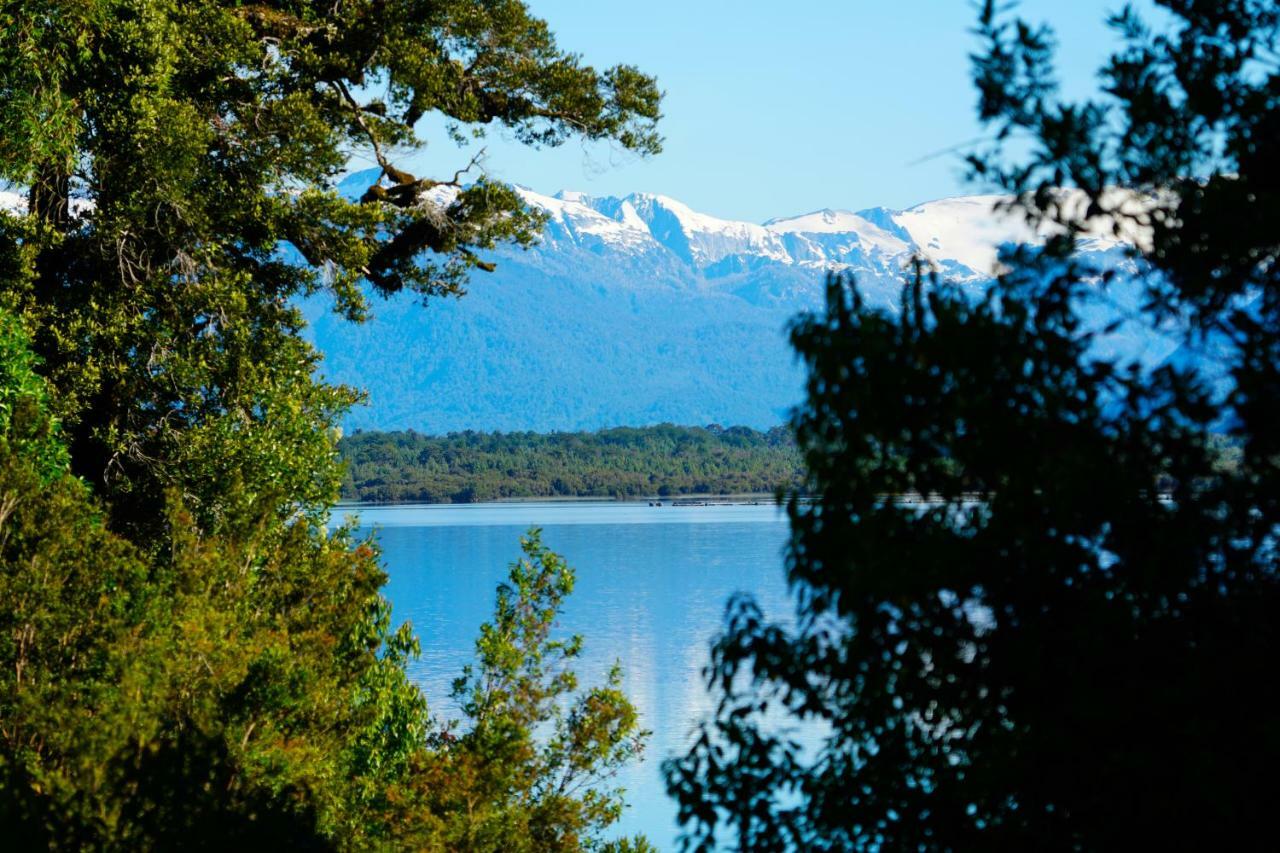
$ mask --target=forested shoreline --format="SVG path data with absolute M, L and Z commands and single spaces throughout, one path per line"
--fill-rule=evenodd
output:
M 505 433 L 461 432 L 434 437 L 410 431 L 390 432 L 360 431 L 339 440 L 339 452 L 348 465 L 342 488 L 343 499 L 370 502 L 468 503 L 513 498 L 597 498 L 769 493 L 798 484 L 802 470 L 801 459 L 789 431 L 779 426 L 764 432 L 745 427 L 687 427 L 665 424 L 640 428 L 622 427 L 591 432 Z

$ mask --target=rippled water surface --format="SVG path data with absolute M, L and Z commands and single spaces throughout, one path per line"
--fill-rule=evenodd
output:
M 398 621 L 411 620 L 422 641 L 423 655 L 412 670 L 440 717 L 456 716 L 448 697 L 451 682 L 472 658 L 477 627 L 492 613 L 495 589 L 519 554 L 519 536 L 531 526 L 542 526 L 544 543 L 564 556 L 577 571 L 577 583 L 561 621 L 564 633 L 582 633 L 586 644 L 580 669 L 584 685 L 598 679 L 614 660 L 621 660 L 626 674 L 626 689 L 642 714 L 644 727 L 654 731 L 644 762 L 625 772 L 619 782 L 628 789 L 629 808 L 617 833 L 645 832 L 662 849 L 672 849 L 676 836 L 675 807 L 665 796 L 659 769 L 661 759 L 682 749 L 693 723 L 710 710 L 701 672 L 708 659 L 708 644 L 721 622 L 726 599 L 737 590 L 754 593 L 770 617 L 787 614 L 781 556 L 787 528 L 780 510 L 770 505 L 652 507 L 645 503 L 604 503 L 529 503 L 429 506 L 364 507 L 357 510 L 361 527 L 376 529 L 390 577 L 388 591 Z

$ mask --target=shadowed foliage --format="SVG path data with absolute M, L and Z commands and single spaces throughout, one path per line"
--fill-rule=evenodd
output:
M 1273 766 L 1280 749 L 1275 730 L 1278 584 L 1280 331 L 1277 66 L 1278 13 L 1273 3 L 1167 0 L 1155 30 L 1127 9 L 1112 20 L 1125 43 L 1103 70 L 1105 96 L 1093 103 L 1063 103 L 1055 96 L 1051 33 L 984 9 L 978 28 L 986 47 L 974 60 L 982 114 L 995 142 L 969 159 L 975 176 L 1008 192 L 1003 214 L 1028 217 L 1047 238 L 1045 246 L 1006 249 L 1000 279 L 978 300 L 918 267 L 894 312 L 865 305 L 852 281 L 832 279 L 824 311 L 797 319 L 791 338 L 809 372 L 806 401 L 792 418 L 814 503 L 791 498 L 788 574 L 799 617 L 793 629 L 768 622 L 750 599 L 735 600 L 713 650 L 710 683 L 720 705 L 690 753 L 666 766 L 693 847 L 729 840 L 741 849 L 1208 849 L 1269 837 Z M 1180 339 L 1180 356 L 1149 371 L 1096 358 L 1079 306 L 1114 283 L 1074 253 L 1079 239 L 1103 229 L 1132 236 L 1145 298 L 1136 318 Z M 923 505 L 896 500 L 903 493 L 929 496 Z

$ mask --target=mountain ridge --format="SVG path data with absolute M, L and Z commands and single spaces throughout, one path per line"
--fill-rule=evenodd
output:
M 466 298 L 430 300 L 425 307 L 405 297 L 375 301 L 372 320 L 357 327 L 333 317 L 323 299 L 308 300 L 303 306 L 328 379 L 369 389 L 370 402 L 347 417 L 347 428 L 406 429 L 438 433 L 463 430 L 577 430 L 662 423 L 736 424 L 765 429 L 780 423 L 801 396 L 803 377 L 786 341 L 785 326 L 799 311 L 821 308 L 827 270 L 853 273 L 867 303 L 895 309 L 912 253 L 921 252 L 945 275 L 977 293 L 990 281 L 1001 244 L 1042 239 L 1027 224 L 991 213 L 996 196 L 965 196 L 939 199 L 901 210 L 869 208 L 856 212 L 831 208 L 755 223 L 711 217 L 665 195 L 646 193 L 599 197 L 567 189 L 548 195 L 517 186 L 525 202 L 548 216 L 541 240 L 526 251 L 508 248 L 489 253 L 498 271 L 473 275 Z M 1102 351 L 1153 363 L 1169 356 L 1173 345 L 1132 329 L 1120 329 L 1101 344 Z M 1130 265 L 1125 241 L 1100 232 L 1081 246 L 1105 267 Z M 339 190 L 356 198 L 379 176 L 376 169 L 350 175 Z M 448 204 L 449 192 L 434 191 L 434 203 Z
M 929 258 L 942 274 L 977 294 L 990 282 L 1000 246 L 1013 242 L 1036 242 L 1043 238 L 1023 222 L 991 212 L 1000 197 L 983 195 L 936 199 L 907 208 L 824 209 L 752 223 L 704 214 L 671 197 L 651 192 L 599 197 L 567 189 L 549 196 L 518 186 L 524 201 L 548 216 L 541 240 L 528 250 L 509 248 L 487 253 L 499 266 L 494 274 L 475 273 L 465 300 L 433 299 L 424 306 L 405 296 L 374 300 L 372 320 L 355 326 L 335 316 L 324 295 L 300 301 L 310 337 L 324 355 L 320 372 L 332 381 L 367 389 L 370 402 L 347 415 L 344 427 L 441 433 L 462 430 L 584 430 L 663 423 L 744 425 L 765 430 L 780 423 L 801 396 L 803 377 L 786 341 L 786 325 L 798 312 L 821 308 L 827 271 L 852 273 L 867 304 L 895 310 L 910 259 L 917 252 Z M 1130 324 L 1098 337 L 1098 354 L 1153 364 L 1175 356 L 1176 342 Z M 1133 268 L 1127 241 L 1100 229 L 1080 246 L 1100 267 Z M 1138 290 L 1120 285 L 1089 308 L 1098 329 L 1137 308 Z M 381 174 L 375 169 L 349 175 L 337 188 L 351 199 L 360 196 Z M 21 211 L 26 201 L 15 192 L 0 192 L 0 207 Z M 449 204 L 453 189 L 433 190 L 432 203 Z

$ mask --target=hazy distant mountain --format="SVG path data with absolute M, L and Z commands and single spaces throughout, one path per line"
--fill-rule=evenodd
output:
M 785 338 L 785 323 L 800 310 L 819 307 L 827 269 L 853 271 L 870 301 L 893 306 L 900 292 L 904 266 L 914 252 L 924 252 L 946 275 L 980 289 L 989 279 L 1000 244 L 1036 239 L 1024 224 L 992 216 L 993 196 L 944 199 L 903 210 L 823 211 L 756 224 L 718 219 L 664 196 L 640 193 L 617 199 L 564 192 L 552 197 L 522 189 L 525 200 L 550 216 L 543 239 L 533 250 L 499 252 L 496 274 L 475 273 L 466 298 L 418 304 L 408 297 L 376 302 L 373 321 L 355 327 L 330 314 L 321 300 L 306 305 L 316 342 L 326 356 L 324 371 L 332 379 L 368 389 L 371 403 L 350 415 L 347 427 L 410 428 L 426 432 L 458 430 L 563 430 L 652 423 L 776 425 L 800 396 L 802 378 Z M 1154 337 L 1126 337 L 1123 330 L 1104 346 L 1153 361 L 1169 356 L 1173 344 Z M 1124 263 L 1121 243 L 1113 238 L 1098 238 L 1082 247 L 1107 262 Z M 376 170 L 350 176 L 341 190 L 357 196 L 378 176 Z
M 375 302 L 373 320 L 357 327 L 333 315 L 323 298 L 303 304 L 329 379 L 367 389 L 371 401 L 346 418 L 347 428 L 408 429 L 436 433 L 458 430 L 572 430 L 659 423 L 745 425 L 763 429 L 779 424 L 801 396 L 802 376 L 785 338 L 785 325 L 798 311 L 820 307 L 827 270 L 852 271 L 869 303 L 894 307 L 901 292 L 904 269 L 914 252 L 925 254 L 946 276 L 980 292 L 990 280 L 1000 245 L 1038 240 L 1026 224 L 992 214 L 997 196 L 947 198 L 905 209 L 827 210 L 755 224 L 710 217 L 666 196 L 640 193 L 618 198 L 563 192 L 551 197 L 521 189 L 527 203 L 549 214 L 543 240 L 531 250 L 498 252 L 496 274 L 474 273 L 467 297 L 422 304 L 407 296 Z M 1222 340 L 1182 346 L 1179 336 L 1158 334 L 1130 322 L 1100 337 L 1094 348 L 1100 355 L 1201 366 L 1221 389 L 1227 381 L 1220 368 Z M 1120 279 L 1085 309 L 1096 329 L 1137 313 L 1140 292 Z M 1122 241 L 1108 235 L 1082 241 L 1080 248 L 1099 268 L 1131 266 Z M 353 174 L 340 184 L 339 190 L 355 198 L 379 176 L 377 169 Z M 0 191 L 0 209 L 22 210 L 26 201 L 16 192 Z

